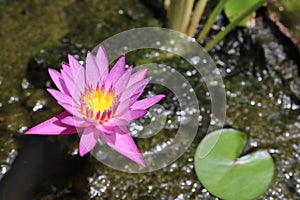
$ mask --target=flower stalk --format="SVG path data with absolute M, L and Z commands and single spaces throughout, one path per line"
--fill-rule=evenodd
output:
M 172 0 L 171 3 L 168 8 L 168 27 L 172 29 L 177 31 L 184 32 L 186 31 L 189 24 L 190 18 L 192 11 L 193 6 L 194 4 L 194 0 Z
M 242 21 L 252 13 L 263 5 L 269 1 L 270 0 L 261 0 L 255 4 L 254 5 L 250 7 L 236 19 L 225 27 L 225 29 L 217 34 L 214 39 L 211 40 L 204 48 L 208 51 L 210 51 L 213 47 L 215 45 L 221 40 L 233 29 Z
M 211 28 L 216 20 L 217 16 L 220 14 L 223 9 L 225 5 L 228 0 L 220 0 L 219 2 L 210 15 L 202 30 L 198 36 L 197 40 L 200 41 L 204 40 L 211 29 Z
M 207 3 L 207 0 L 199 0 L 196 5 L 195 8 L 195 9 L 191 18 L 191 22 L 187 32 L 188 35 L 192 37 L 194 36 L 198 25 L 200 21 L 202 16 Z
M 205 8 L 207 4 L 208 0 L 198 0 L 193 12 L 194 0 L 166 0 L 164 1 L 167 12 L 168 24 L 167 22 L 168 28 L 175 30 L 185 33 L 190 37 L 194 37 Z M 214 39 L 213 39 L 204 47 L 208 51 L 216 44 L 222 39 L 233 29 L 250 15 L 256 11 L 259 8 L 268 2 L 270 0 L 262 0 L 258 2 L 253 2 L 252 1 L 253 5 L 249 7 L 247 6 L 248 9 L 244 12 L 237 18 L 226 26 L 225 29 L 219 32 Z M 197 42 L 202 42 L 207 36 L 216 20 L 217 16 L 221 13 L 225 6 L 228 0 L 220 0 L 209 16 L 197 38 Z

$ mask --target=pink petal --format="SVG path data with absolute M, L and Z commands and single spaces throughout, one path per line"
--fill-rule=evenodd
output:
M 162 94 L 159 94 L 161 95 L 157 95 L 152 97 L 147 98 L 137 101 L 131 105 L 131 109 L 135 110 L 138 109 L 146 109 L 150 107 L 158 102 L 163 98 L 166 96 Z
M 61 71 L 62 78 L 66 87 L 68 91 L 68 93 L 71 97 L 74 89 L 74 82 L 64 70 Z
M 84 155 L 92 150 L 96 144 L 98 140 L 99 135 L 99 131 L 93 127 L 88 127 L 86 128 L 85 128 L 81 136 L 80 142 L 79 144 L 79 148 L 80 156 L 84 156 Z
M 97 52 L 96 59 L 96 63 L 99 68 L 100 75 L 101 77 L 105 75 L 107 75 L 108 71 L 109 64 L 108 61 L 106 53 L 104 47 L 101 45 L 100 45 Z M 106 78 L 105 76 L 105 78 L 104 81 Z
M 129 112 L 129 116 L 127 117 L 130 117 L 131 120 L 135 120 L 140 118 L 147 114 L 147 110 L 133 110 Z
M 70 77 L 68 78 L 72 78 L 72 73 L 70 67 L 67 63 L 63 62 L 61 63 L 62 67 L 62 71 L 63 71 Z
M 72 98 L 69 96 L 63 93 L 53 89 L 47 88 L 47 90 L 58 102 L 62 102 L 63 103 L 72 105 Z
M 103 123 L 103 125 L 105 125 L 107 127 L 114 127 L 112 128 L 119 127 L 123 127 L 128 125 L 128 121 L 117 117 L 113 117 L 115 118 L 112 118 L 108 121 Z
M 63 93 L 53 89 L 48 88 L 47 91 L 56 99 L 58 104 L 62 106 L 67 112 L 74 115 L 79 116 L 78 114 L 78 110 L 80 110 L 80 108 L 78 102 L 74 101 L 73 100 L 71 97 Z
M 132 110 L 131 107 L 136 101 L 142 93 L 144 88 L 146 87 L 146 84 L 144 84 L 144 85 L 137 89 L 136 89 L 134 93 L 131 97 L 124 100 L 121 98 L 120 102 L 115 112 L 115 116 L 120 116 L 129 111 Z M 128 90 L 127 88 L 126 90 Z
M 132 109 L 131 110 L 131 106 L 135 101 L 134 102 L 132 98 L 134 98 L 134 101 L 136 97 L 140 95 L 141 94 L 137 94 L 131 98 L 129 98 L 119 103 L 119 104 L 115 112 L 114 116 L 121 116 L 131 111 Z
M 62 119 L 68 116 L 70 116 L 70 114 L 66 112 L 63 112 L 59 114 L 37 125 L 26 131 L 25 134 L 31 134 L 50 135 L 69 134 L 77 133 L 77 132 L 76 128 L 62 123 L 61 120 Z
M 132 67 L 130 67 L 130 68 L 126 70 L 126 71 L 120 78 L 115 85 L 115 95 L 118 96 L 126 89 L 129 79 L 131 75 L 132 69 Z
M 141 86 L 130 98 L 130 102 L 129 103 L 130 107 L 134 102 L 136 102 L 139 97 L 140 97 L 144 90 L 147 85 L 145 85 Z
M 147 73 L 149 69 L 147 68 L 143 68 L 145 69 L 142 69 L 131 75 L 130 79 L 128 83 L 128 87 L 144 79 L 145 78 Z
M 97 85 L 101 78 L 100 72 L 93 56 L 89 51 L 87 55 L 86 65 L 85 78 L 88 85 L 88 86 L 92 86 L 93 89 L 95 89 Z
M 48 72 L 52 80 L 59 90 L 64 93 L 68 92 L 66 86 L 65 86 L 63 81 L 61 80 L 62 78 L 61 74 L 57 71 L 53 69 L 49 68 L 48 67 Z
M 109 73 L 109 74 L 105 83 L 105 91 L 109 91 L 108 90 L 112 85 L 114 83 L 118 81 L 120 77 L 124 74 L 125 70 L 125 57 L 124 55 L 120 57 L 113 67 Z
M 81 64 L 71 55 L 69 54 L 68 56 L 70 68 L 72 76 L 75 79 L 77 76 L 80 68 L 83 68 Z
M 115 131 L 115 127 L 107 126 L 100 124 L 96 126 L 97 129 L 104 133 L 109 134 L 113 134 Z
M 85 69 L 83 67 L 81 68 L 80 68 L 78 72 L 78 76 L 74 80 L 75 85 L 73 93 L 73 98 L 77 100 L 75 101 L 79 101 L 81 97 L 82 93 L 83 94 L 86 87 L 85 73 Z
M 126 112 L 124 112 L 118 115 L 116 115 L 116 117 L 121 119 L 126 120 L 129 122 L 133 120 L 139 119 L 140 118 L 147 114 L 147 110 L 129 110 Z
M 146 164 L 143 157 L 130 134 L 126 129 L 126 131 L 119 129 L 114 133 L 116 134 L 110 134 L 100 133 L 100 136 L 103 141 L 112 148 L 123 155 L 144 167 L 146 166 Z
M 134 84 L 126 89 L 121 95 L 121 96 L 119 100 L 121 102 L 128 99 L 137 94 L 141 94 L 148 83 L 149 83 L 150 79 L 151 78 L 146 78 L 148 79 L 145 79 Z
M 128 100 L 125 100 L 119 103 L 119 104 L 116 109 L 114 116 L 117 116 L 129 110 L 130 109 L 130 105 L 129 102 L 130 104 L 130 99 L 126 99 Z
M 74 109 L 71 104 L 59 102 L 57 102 L 59 105 L 63 107 L 65 111 L 66 111 L 70 114 L 73 114 L 74 113 Z
M 85 122 L 85 121 L 73 116 L 68 116 L 62 119 L 61 120 L 62 123 L 70 126 L 77 127 L 86 127 L 90 125 L 89 123 Z

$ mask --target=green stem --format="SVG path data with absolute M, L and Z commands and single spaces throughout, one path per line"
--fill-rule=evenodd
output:
M 169 9 L 170 9 L 168 21 L 168 27 L 172 29 L 177 31 L 181 31 L 181 27 L 182 21 L 181 23 L 182 18 L 181 17 L 183 13 L 185 0 L 172 0 Z
M 234 28 L 245 18 L 251 14 L 253 12 L 259 8 L 264 4 L 268 2 L 270 0 L 262 0 L 258 2 L 257 3 L 250 7 L 236 19 L 225 27 L 225 29 L 217 34 L 214 39 L 211 40 L 205 47 L 205 48 L 207 51 L 211 50 L 214 45 L 215 45 L 222 39 Z
M 199 35 L 197 39 L 199 41 L 200 41 L 206 38 L 206 37 L 215 21 L 217 17 L 223 9 L 224 6 L 228 0 L 220 0 L 219 2 L 210 15 L 202 30 Z
M 207 3 L 207 0 L 199 0 L 196 5 L 195 8 L 193 15 L 191 19 L 191 23 L 189 28 L 187 32 L 188 35 L 192 37 L 193 37 L 196 31 L 196 29 L 199 23 L 202 16 L 202 15 Z
M 192 9 L 194 4 L 194 0 L 185 0 L 184 9 L 182 16 L 181 15 L 182 21 L 181 28 L 181 32 L 186 32 L 191 18 Z
M 189 23 L 190 17 L 192 10 L 194 2 L 194 0 L 172 0 L 170 6 L 169 5 L 168 22 L 168 27 L 174 30 L 178 31 L 183 32 L 186 30 Z

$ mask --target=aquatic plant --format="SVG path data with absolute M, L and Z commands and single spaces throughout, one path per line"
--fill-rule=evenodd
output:
M 223 199 L 239 200 L 240 199 L 255 199 L 265 192 L 267 191 L 273 179 L 274 173 L 274 163 L 270 155 L 267 150 L 261 150 L 246 154 L 242 152 L 247 140 L 246 134 L 240 131 L 232 129 L 221 129 L 208 134 L 200 143 L 195 154 L 195 160 L 194 164 L 196 173 L 199 179 L 208 191 L 217 196 Z M 242 153 L 243 155 L 239 157 Z
M 91 151 L 96 144 L 99 138 L 112 148 L 142 166 L 146 165 L 143 157 L 126 127 L 130 122 L 143 116 L 147 113 L 147 109 L 162 99 L 166 95 L 158 95 L 137 101 L 151 78 L 145 78 L 148 68 L 143 68 L 132 75 L 132 66 L 125 70 L 125 55 L 121 56 L 110 71 L 106 53 L 104 47 L 100 46 L 97 53 L 96 58 L 89 52 L 87 54 L 85 68 L 71 55 L 68 56 L 69 64 L 63 62 L 60 73 L 53 69 L 49 69 L 49 73 L 58 90 L 52 89 L 47 89 L 49 92 L 65 110 L 65 111 L 34 127 L 28 130 L 25 134 L 54 135 L 81 133 L 81 137 L 79 145 L 79 153 L 82 156 Z
M 247 25 L 249 20 L 254 21 L 251 17 L 256 10 L 269 1 L 270 0 L 248 0 L 244 1 L 234 0 L 220 0 L 216 6 L 211 12 L 201 31 L 197 35 L 197 29 L 205 8 L 207 4 L 207 0 L 198 0 L 195 5 L 195 0 L 165 0 L 165 7 L 167 11 L 167 20 L 168 18 L 167 27 L 185 33 L 192 37 L 196 37 L 199 42 L 202 42 L 207 36 L 215 22 L 217 17 L 224 9 L 225 13 L 229 19 L 230 23 L 213 38 L 204 48 L 208 51 L 238 25 Z

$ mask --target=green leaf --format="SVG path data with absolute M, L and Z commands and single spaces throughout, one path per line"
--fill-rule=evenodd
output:
M 261 0 L 229 0 L 225 5 L 224 10 L 226 15 L 230 22 L 234 21 L 237 18 L 250 7 L 259 2 Z M 253 27 L 255 24 L 255 12 L 253 12 L 253 14 L 247 17 L 241 22 L 237 25 L 240 26 L 249 26 Z
M 211 133 L 202 140 L 197 149 L 195 156 L 195 170 L 198 177 L 206 189 L 214 195 L 222 199 L 241 200 L 255 199 L 265 192 L 269 187 L 272 181 L 274 174 L 274 165 L 271 155 L 265 150 L 256 152 L 239 157 L 247 140 L 246 134 L 237 130 L 231 129 L 223 129 Z

